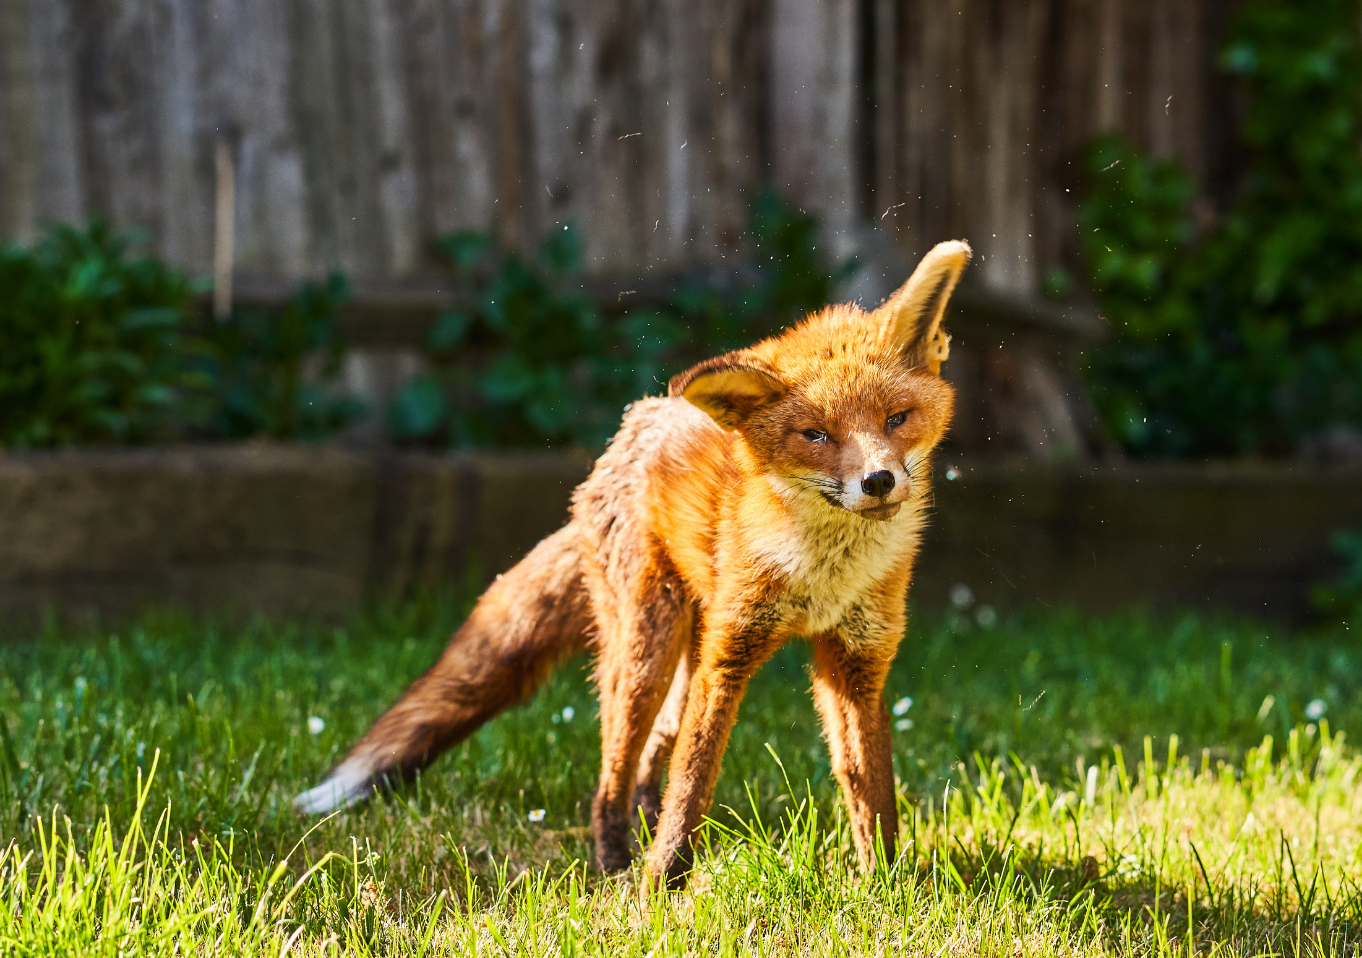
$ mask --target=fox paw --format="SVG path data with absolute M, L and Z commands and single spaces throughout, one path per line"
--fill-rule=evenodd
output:
M 654 833 L 661 813 L 661 800 L 660 791 L 657 786 L 638 784 L 635 789 L 633 800 L 634 812 L 632 820 L 635 824 L 641 819 L 649 834 Z

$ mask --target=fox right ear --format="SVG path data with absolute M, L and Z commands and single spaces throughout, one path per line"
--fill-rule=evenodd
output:
M 684 398 L 707 413 L 725 430 L 736 430 L 755 410 L 778 400 L 784 396 L 787 389 L 776 373 L 763 363 L 740 352 L 727 354 L 707 360 L 672 378 L 669 385 L 669 395 Z

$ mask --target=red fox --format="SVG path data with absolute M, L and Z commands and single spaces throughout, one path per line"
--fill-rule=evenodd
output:
M 692 864 L 691 836 L 709 809 L 720 764 L 747 683 L 761 664 L 792 635 L 813 643 L 812 689 L 862 862 L 873 867 L 879 849 L 892 862 L 898 835 L 889 725 L 884 699 L 886 676 L 904 631 L 906 597 L 925 511 L 932 451 L 944 437 L 953 411 L 953 390 L 939 375 L 950 341 L 941 326 L 947 303 L 972 253 L 964 242 L 946 242 L 929 251 L 906 284 L 872 313 L 851 305 L 828 307 L 775 337 L 701 363 L 670 380 L 668 397 L 641 400 L 628 409 L 618 434 L 573 497 L 570 521 L 488 588 L 438 660 L 372 728 L 322 784 L 296 797 L 295 808 L 316 814 L 359 800 L 377 784 L 411 774 L 503 710 L 528 698 L 560 659 L 590 644 L 596 652 L 603 762 L 591 812 L 598 864 L 606 872 L 628 868 L 639 809 L 657 825 L 645 862 L 648 881 L 681 887 Z

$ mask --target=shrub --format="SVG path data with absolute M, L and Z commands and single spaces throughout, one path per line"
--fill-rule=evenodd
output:
M 389 410 L 389 428 L 399 441 L 450 445 L 559 446 L 571 444 L 598 447 L 610 435 L 620 407 L 619 370 L 611 349 L 616 332 L 607 327 L 590 297 L 570 284 L 582 267 L 581 243 L 573 225 L 551 231 L 541 243 L 537 259 L 529 262 L 514 254 L 499 254 L 487 233 L 463 232 L 438 241 L 464 294 L 465 307 L 442 314 L 431 327 L 424 348 L 432 370 L 417 377 L 399 393 Z
M 84 230 L 67 225 L 53 227 L 32 249 L 13 247 L 0 251 L 0 444 L 21 447 L 143 441 L 168 434 L 182 417 L 200 407 L 208 382 L 184 360 L 199 347 L 185 332 L 193 290 L 186 277 L 154 259 L 128 256 L 129 238 L 115 234 L 104 221 L 92 219 Z
M 835 284 L 856 265 L 849 261 L 829 270 L 817 252 L 817 220 L 792 209 L 771 189 L 753 200 L 748 231 L 749 263 L 732 272 L 712 271 L 683 285 L 662 305 L 607 321 L 579 285 L 583 250 L 572 224 L 546 235 L 535 261 L 497 252 L 491 236 L 470 232 L 447 237 L 438 244 L 451 265 L 466 305 L 440 316 L 429 331 L 425 351 L 432 370 L 406 385 L 389 409 L 389 427 L 397 441 L 439 445 L 576 446 L 599 450 L 616 430 L 621 409 L 636 397 L 664 392 L 669 377 L 700 358 L 744 346 L 794 322 L 833 299 Z
M 1249 0 L 1232 26 L 1219 61 L 1223 69 L 1244 81 L 1252 104 L 1239 134 L 1249 154 L 1249 166 L 1230 209 L 1198 232 L 1187 212 L 1194 184 L 1175 164 L 1148 160 L 1117 136 L 1104 137 L 1086 156 L 1088 184 L 1081 215 L 1085 253 L 1094 288 L 1118 335 L 1113 345 L 1093 352 L 1086 371 L 1099 409 L 1114 436 L 1136 455 L 1195 456 L 1290 453 L 1333 427 L 1362 427 L 1362 44 L 1358 0 L 1317 0 L 1288 7 L 1272 0 Z
M 679 289 L 664 312 L 673 316 L 687 331 L 694 359 L 742 347 L 773 334 L 833 300 L 837 284 L 854 272 L 857 264 L 854 259 L 829 266 L 817 250 L 817 219 L 791 207 L 774 189 L 766 188 L 752 200 L 748 225 L 749 264 L 729 276 L 717 276 L 713 282 L 692 284 Z
M 277 311 L 237 307 L 229 322 L 212 325 L 208 334 L 212 347 L 203 365 L 213 385 L 214 404 L 207 425 L 211 434 L 231 438 L 262 436 L 285 439 L 320 439 L 353 423 L 365 412 L 361 401 L 331 389 L 347 351 L 337 328 L 339 309 L 349 298 L 349 286 L 343 276 L 333 273 L 325 284 L 304 283 L 290 301 Z
M 328 391 L 345 353 L 335 325 L 337 310 L 348 294 L 344 279 L 334 275 L 324 287 L 306 284 L 281 311 L 237 310 L 230 323 L 205 325 L 194 304 L 195 285 L 183 274 L 154 258 L 129 256 L 132 236 L 118 234 L 97 217 L 83 227 L 55 225 L 30 250 L 15 246 L 0 251 L 0 445 L 18 448 L 176 439 L 184 436 L 318 438 L 353 421 L 362 411 L 357 401 Z

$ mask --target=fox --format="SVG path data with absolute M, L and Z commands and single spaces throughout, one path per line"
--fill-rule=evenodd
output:
M 867 869 L 896 859 L 897 815 L 885 681 L 906 627 L 906 600 L 930 499 L 931 455 L 945 436 L 953 413 L 954 390 L 941 374 L 951 340 L 942 327 L 949 300 L 972 254 L 967 242 L 950 240 L 931 249 L 903 285 L 872 312 L 853 304 L 828 306 L 757 344 L 703 361 L 669 380 L 668 396 L 643 399 L 628 407 L 616 435 L 572 497 L 569 520 L 488 587 L 431 669 L 418 678 L 318 786 L 297 796 L 293 806 L 305 815 L 330 812 L 411 776 L 497 714 L 530 698 L 559 662 L 588 647 L 594 652 L 601 739 L 601 771 L 590 811 L 597 865 L 604 873 L 628 870 L 641 817 L 652 833 L 642 875 L 651 887 L 683 888 L 694 863 L 693 837 L 710 807 L 722 758 L 749 680 L 778 647 L 797 635 L 812 644 L 811 689 L 845 804 L 859 861 Z

